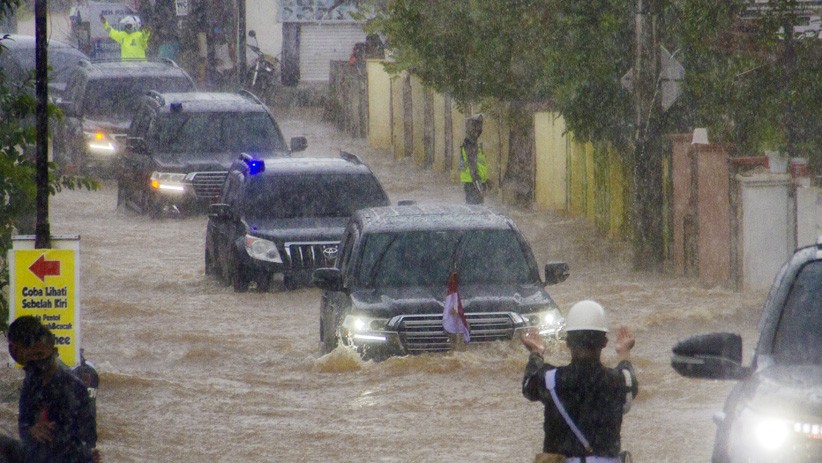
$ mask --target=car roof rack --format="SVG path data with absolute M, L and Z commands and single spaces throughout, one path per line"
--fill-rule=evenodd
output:
M 341 150 L 339 154 L 340 158 L 349 162 L 357 164 L 362 164 L 362 162 L 359 158 L 358 156 L 349 152 Z
M 174 67 L 180 68 L 179 67 L 179 65 L 173 60 L 169 58 L 165 57 L 159 59 L 159 61 L 162 62 L 172 65 Z
M 263 106 L 266 106 L 259 97 L 250 91 L 246 89 L 240 89 L 237 93 L 244 96 L 252 98 L 254 101 Z
M 160 106 L 164 106 L 165 104 L 165 100 L 164 98 L 158 91 L 154 90 L 147 90 L 146 95 L 150 97 L 156 101 Z

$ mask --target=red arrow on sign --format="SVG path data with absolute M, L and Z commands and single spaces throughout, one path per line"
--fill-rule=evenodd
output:
M 47 261 L 43 253 L 29 268 L 29 270 L 42 281 L 44 282 L 46 276 L 60 276 L 60 261 Z

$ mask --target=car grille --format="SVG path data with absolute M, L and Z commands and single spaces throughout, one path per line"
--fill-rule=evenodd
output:
M 786 456 L 785 461 L 789 461 L 799 463 L 804 463 L 819 462 L 822 454 L 822 439 L 820 439 L 820 424 L 794 423 L 794 444 L 789 452 L 790 456 Z
M 195 194 L 198 199 L 209 200 L 215 200 L 220 197 L 225 180 L 227 176 L 227 171 L 210 171 L 208 172 L 196 172 L 188 175 L 188 177 L 194 189 Z
M 401 342 L 409 353 L 414 354 L 426 352 L 434 352 L 450 350 L 452 346 L 446 333 L 443 328 L 441 314 L 433 314 L 429 315 L 401 315 L 398 320 L 392 320 L 392 324 L 396 324 Z M 466 315 L 470 328 L 470 343 L 480 343 L 512 339 L 514 331 L 512 317 L 507 313 L 493 312 L 495 313 L 471 313 Z
M 292 270 L 311 270 L 317 268 L 334 266 L 338 255 L 339 241 L 327 241 L 323 242 L 285 242 L 285 252 Z

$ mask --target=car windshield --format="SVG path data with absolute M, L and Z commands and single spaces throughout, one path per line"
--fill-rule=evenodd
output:
M 527 283 L 535 281 L 529 261 L 513 229 L 479 229 L 475 230 L 452 230 L 416 231 L 368 234 L 365 239 L 358 280 L 366 287 L 417 286 L 444 285 L 453 268 L 458 272 L 460 284 L 492 283 Z
M 150 90 L 156 90 L 160 92 L 184 92 L 193 90 L 193 84 L 184 77 L 175 77 L 153 78 L 142 76 L 136 76 L 132 78 L 104 79 L 89 81 L 86 88 L 87 92 L 84 105 L 84 112 L 87 117 L 96 118 L 128 120 L 135 111 L 139 100 L 139 96 Z
M 263 176 L 250 182 L 245 192 L 243 207 L 246 216 L 259 219 L 271 218 L 350 217 L 356 209 L 387 205 L 388 201 L 382 188 L 371 174 L 312 174 L 310 175 L 277 175 Z
M 798 275 L 790 291 L 783 309 L 774 341 L 773 356 L 776 363 L 783 364 L 802 365 L 807 364 L 822 365 L 822 261 L 815 261 L 804 266 Z
M 65 82 L 69 71 L 77 65 L 81 59 L 88 59 L 81 51 L 72 48 L 64 47 L 49 47 L 47 54 L 48 66 L 49 64 L 48 77 L 49 81 L 54 82 Z M 26 72 L 34 72 L 36 65 L 34 48 L 10 48 L 9 51 L 22 69 Z
M 179 160 L 196 160 L 201 153 L 214 153 L 225 152 L 227 160 L 234 159 L 238 153 L 245 152 L 250 153 L 269 152 L 287 149 L 277 126 L 270 116 L 264 112 L 207 112 L 202 113 L 164 113 L 154 123 L 148 142 L 155 147 L 155 151 Z

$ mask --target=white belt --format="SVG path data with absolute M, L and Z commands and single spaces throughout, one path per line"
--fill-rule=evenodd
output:
M 621 463 L 618 457 L 589 456 L 586 456 L 584 461 L 587 463 Z M 565 463 L 580 463 L 583 461 L 581 457 L 569 457 L 565 459 Z

